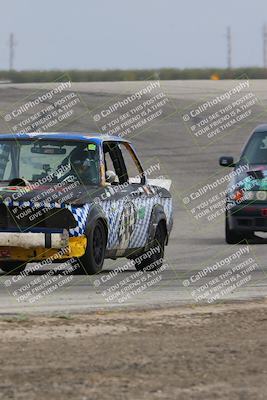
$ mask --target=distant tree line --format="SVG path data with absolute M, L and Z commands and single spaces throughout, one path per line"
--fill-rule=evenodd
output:
M 139 81 L 151 79 L 170 80 L 214 79 L 241 79 L 245 77 L 252 79 L 267 79 L 267 69 L 254 67 L 248 68 L 224 69 L 205 68 L 207 69 L 184 69 L 164 68 L 156 70 L 155 69 L 113 70 L 69 70 L 65 71 L 61 70 L 54 70 L 10 71 L 0 71 L 0 81 L 8 80 L 17 83 L 38 82 L 65 81 L 67 78 L 74 82 L 118 81 Z

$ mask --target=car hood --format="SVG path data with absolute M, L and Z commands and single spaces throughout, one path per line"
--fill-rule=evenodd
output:
M 30 186 L 6 186 L 2 184 L 0 187 L 0 202 L 10 205 L 22 205 L 26 203 L 37 205 L 39 204 L 46 207 L 56 207 L 61 208 L 67 205 L 78 205 L 76 206 L 87 204 L 95 201 L 95 199 L 100 197 L 105 190 L 105 188 L 94 186 L 83 186 L 81 185 L 74 187 L 69 186 L 69 190 L 64 190 L 55 185 L 50 185 L 40 186 L 37 188 L 33 188 Z

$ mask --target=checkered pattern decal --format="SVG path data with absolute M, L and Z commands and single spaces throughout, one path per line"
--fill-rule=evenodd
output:
M 72 213 L 74 217 L 77 222 L 77 227 L 73 229 L 70 229 L 69 232 L 70 236 L 74 236 L 75 237 L 83 235 L 86 227 L 87 218 L 89 211 L 92 206 L 92 204 L 87 204 L 81 207 L 68 207 Z
M 72 213 L 74 217 L 77 222 L 77 227 L 69 230 L 69 236 L 79 236 L 83 235 L 85 230 L 87 217 L 92 204 L 86 204 L 81 207 L 74 207 L 70 205 L 64 203 L 48 202 L 44 202 L 18 201 L 6 200 L 5 198 L 4 204 L 8 206 L 21 207 L 21 206 L 25 207 L 44 208 L 65 208 L 69 209 Z
M 114 201 L 110 200 L 104 201 L 101 205 L 102 208 L 107 217 L 108 222 L 109 226 L 109 234 L 107 246 L 108 249 L 112 249 L 117 247 L 118 245 L 118 234 L 121 214 L 123 210 L 124 200 L 125 199 L 121 199 L 121 200 Z
M 42 201 L 38 202 L 26 201 L 14 201 L 8 198 L 6 198 L 3 202 L 6 206 L 23 207 L 42 208 L 70 208 L 69 205 L 65 204 L 66 203 L 48 202 Z
M 132 235 L 129 247 L 132 248 L 144 247 L 148 239 L 148 234 L 151 215 L 154 205 L 159 204 L 163 206 L 166 216 L 168 225 L 171 219 L 172 211 L 172 199 L 168 198 L 162 198 L 159 196 L 155 196 L 151 198 L 144 197 L 144 198 L 141 197 L 133 201 L 137 209 L 137 210 L 144 209 L 144 213 L 141 218 L 139 213 L 139 217 L 137 220 L 136 226 Z
M 159 196 L 154 196 L 150 198 L 143 196 L 133 200 L 133 203 L 137 213 L 137 220 L 132 234 L 130 239 L 129 248 L 133 248 L 144 247 L 148 238 L 148 232 L 152 209 L 155 204 L 160 204 L 163 206 L 166 216 L 168 225 L 169 224 L 172 216 L 172 198 L 163 198 Z M 124 199 L 116 201 L 104 201 L 101 206 L 107 217 L 109 225 L 109 236 L 107 246 L 108 250 L 119 247 L 119 236 L 118 234 L 121 221 L 121 215 L 123 211 L 125 203 Z M 139 210 L 143 208 L 144 210 L 144 215 L 140 218 Z

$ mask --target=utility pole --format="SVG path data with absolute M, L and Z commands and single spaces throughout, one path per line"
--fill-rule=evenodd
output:
M 9 37 L 9 69 L 10 71 L 13 70 L 14 65 L 14 61 L 15 49 L 14 49 L 16 44 L 15 42 L 14 35 L 12 32 Z
M 231 69 L 232 67 L 232 37 L 231 28 L 229 25 L 227 28 L 227 36 L 226 34 L 227 40 L 227 65 L 228 69 Z
M 267 27 L 266 22 L 263 26 L 263 64 L 264 68 L 267 68 Z

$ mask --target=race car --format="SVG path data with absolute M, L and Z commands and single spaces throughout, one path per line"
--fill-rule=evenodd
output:
M 254 232 L 267 232 L 267 125 L 260 125 L 253 131 L 244 147 L 238 162 L 234 162 L 233 157 L 226 156 L 220 157 L 219 164 L 224 167 L 233 167 L 232 177 L 227 188 L 225 226 L 225 239 L 227 243 L 232 244 L 238 243 L 255 237 Z
M 173 223 L 171 195 L 169 191 L 170 181 L 163 179 L 149 180 L 130 142 L 119 137 L 94 134 L 62 133 L 19 133 L 17 134 L 2 134 L 0 138 L 0 267 L 4 272 L 17 274 L 22 272 L 28 263 L 47 259 L 57 263 L 63 260 L 78 260 L 79 267 L 76 272 L 87 274 L 94 274 L 100 272 L 105 258 L 127 257 L 132 260 L 138 270 L 160 268 L 163 262 L 164 248 L 167 244 Z

